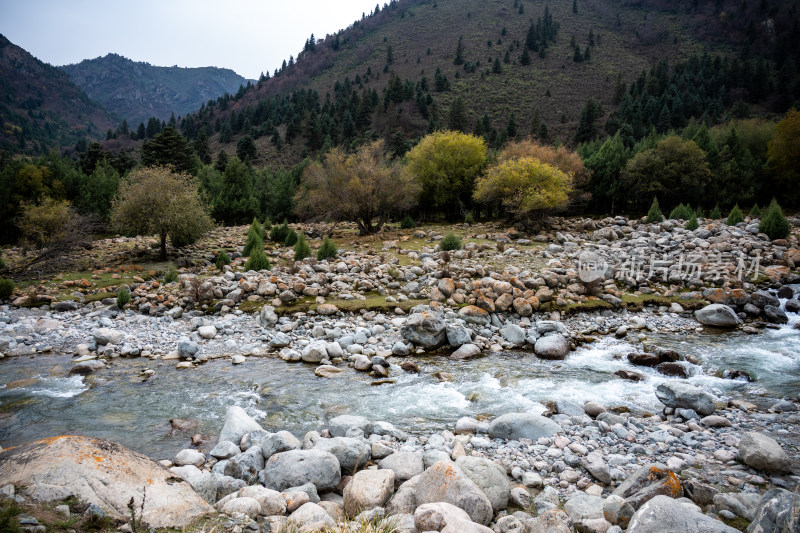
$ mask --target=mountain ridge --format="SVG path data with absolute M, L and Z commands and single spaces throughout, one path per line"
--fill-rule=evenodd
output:
M 57 67 L 69 75 L 72 81 L 111 112 L 124 119 L 133 127 L 153 116 L 165 122 L 172 114 L 183 115 L 197 110 L 208 101 L 227 93 L 234 93 L 250 81 L 230 69 L 215 67 L 170 67 L 153 65 L 147 62 L 134 61 L 116 53 L 110 53 L 103 56 Z

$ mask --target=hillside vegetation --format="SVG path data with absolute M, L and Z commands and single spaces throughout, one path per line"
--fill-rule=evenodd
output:
M 119 122 L 99 104 L 91 99 L 62 72 L 56 68 L 42 62 L 0 35 L 0 123 L 2 127 L 0 134 L 0 152 L 35 154 L 45 152 L 52 147 L 73 145 L 81 138 L 98 138 Z
M 183 133 L 191 140 L 204 127 L 214 153 L 223 148 L 230 156 L 243 136 L 254 139 L 257 149 L 256 165 L 289 165 L 341 143 L 354 147 L 377 136 L 385 138 L 397 154 L 405 153 L 424 133 L 443 128 L 478 133 L 496 148 L 511 138 L 532 135 L 550 143 L 577 143 L 605 133 L 614 134 L 621 125 L 618 113 L 604 131 L 606 120 L 617 110 L 629 88 L 653 73 L 654 82 L 645 88 L 654 101 L 635 111 L 635 138 L 641 138 L 653 127 L 684 127 L 692 115 L 711 124 L 729 119 L 733 108 L 740 117 L 754 113 L 783 112 L 798 98 L 797 51 L 790 43 L 797 32 L 797 2 L 611 2 L 607 0 L 554 0 L 546 2 L 523 0 L 405 0 L 393 1 L 344 30 L 321 39 L 309 38 L 301 52 L 252 88 L 212 101 L 181 123 Z M 581 127 L 581 111 L 590 98 L 597 104 L 593 119 L 600 128 L 575 137 Z M 657 124 L 665 103 L 671 120 Z
M 152 117 L 165 121 L 173 114 L 182 115 L 195 111 L 203 104 L 227 93 L 234 93 L 249 81 L 229 69 L 212 67 L 192 68 L 154 66 L 144 62 L 135 62 L 115 53 L 59 68 L 68 74 L 74 83 L 83 89 L 87 94 L 121 119 L 125 119 L 132 128 Z

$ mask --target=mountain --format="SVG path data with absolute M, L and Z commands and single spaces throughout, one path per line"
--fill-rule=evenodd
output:
M 204 127 L 209 135 L 212 154 L 222 149 L 232 154 L 245 135 L 255 139 L 259 164 L 289 165 L 332 145 L 355 144 L 376 136 L 385 137 L 398 154 L 431 129 L 449 127 L 482 134 L 495 146 L 510 136 L 538 135 L 547 141 L 574 144 L 583 109 L 589 98 L 600 104 L 595 117 L 600 133 L 613 133 L 623 118 L 637 114 L 636 137 L 657 124 L 681 128 L 693 114 L 712 123 L 724 120 L 733 105 L 741 100 L 740 113 L 783 112 L 789 103 L 776 96 L 797 79 L 797 0 L 782 3 L 774 0 L 394 0 L 343 30 L 305 43 L 302 52 L 248 90 L 226 95 L 182 121 L 182 131 L 191 139 Z M 615 114 L 629 91 L 631 103 L 624 116 Z M 747 86 L 760 78 L 762 87 Z M 709 84 L 710 74 L 722 74 Z
M 40 61 L 20 47 L 13 44 L 0 34 L 0 123 L 2 127 L 0 134 L 0 151 L 36 154 L 43 153 L 54 147 L 74 145 L 79 139 L 87 137 L 99 138 L 118 122 L 101 105 L 94 101 L 81 89 L 74 84 L 67 75 L 58 69 Z
M 75 64 L 59 67 L 80 87 L 111 112 L 124 119 L 133 127 L 153 116 L 166 122 L 174 112 L 176 116 L 195 111 L 208 101 L 227 93 L 235 93 L 239 87 L 248 83 L 246 79 L 229 69 L 212 67 L 192 68 L 154 66 L 144 62 L 136 62 L 116 54 L 110 54 L 100 57 Z

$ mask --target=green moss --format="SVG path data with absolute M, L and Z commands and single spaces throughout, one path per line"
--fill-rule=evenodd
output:
M 721 517 L 722 522 L 729 526 L 742 532 L 746 531 L 750 523 L 749 521 L 744 518 L 738 516 L 732 519 L 728 519 Z

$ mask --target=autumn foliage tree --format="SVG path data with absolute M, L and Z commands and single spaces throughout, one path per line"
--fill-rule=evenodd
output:
M 390 217 L 402 213 L 416 204 L 419 188 L 401 163 L 391 161 L 384 142 L 380 140 L 361 146 L 355 154 L 348 154 L 340 148 L 335 148 L 326 154 L 322 161 L 309 165 L 304 172 L 296 198 L 295 212 L 299 217 L 325 220 L 356 222 L 362 235 L 376 233 Z
M 531 157 L 521 157 L 500 161 L 489 169 L 486 175 L 478 180 L 474 195 L 476 201 L 488 204 L 500 204 L 505 210 L 526 224 L 547 211 L 567 206 L 572 188 L 572 179 L 570 175 L 553 166 Z
M 137 169 L 122 181 L 112 205 L 111 220 L 112 226 L 121 233 L 132 235 L 148 235 L 157 234 L 160 240 L 160 248 L 162 260 L 167 258 L 166 244 L 168 236 L 175 244 L 188 244 L 194 242 L 207 231 L 213 227 L 210 211 L 199 191 L 196 181 L 188 175 L 174 172 L 166 167 L 150 167 Z
M 486 166 L 487 150 L 485 142 L 481 137 L 452 131 L 441 131 L 426 136 L 406 156 L 408 169 L 422 188 L 421 201 L 423 207 L 441 210 L 450 218 L 460 219 L 471 203 L 475 179 L 482 174 Z

